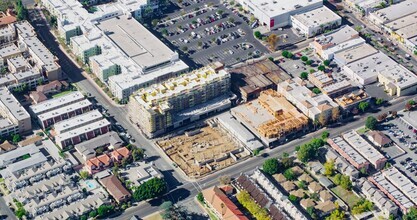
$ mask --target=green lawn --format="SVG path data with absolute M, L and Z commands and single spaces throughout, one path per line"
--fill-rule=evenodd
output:
M 358 134 L 363 134 L 369 131 L 369 129 L 365 127 L 363 127 L 359 129 L 357 131 Z
M 74 92 L 70 90 L 66 91 L 64 91 L 56 94 L 51 97 L 55 98 L 60 97 L 69 93 Z
M 360 200 L 360 198 L 356 196 L 357 195 L 350 191 L 348 191 L 339 186 L 335 187 L 330 190 L 333 192 L 348 205 L 350 209 Z

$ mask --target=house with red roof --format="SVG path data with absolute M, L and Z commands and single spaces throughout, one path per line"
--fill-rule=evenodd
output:
M 88 159 L 85 164 L 85 169 L 91 174 L 93 174 L 108 168 L 112 167 L 114 163 L 119 163 L 125 158 L 129 158 L 131 154 L 131 152 L 125 147 L 124 147 L 117 149 L 112 151 L 112 152 Z
M 209 188 L 202 191 L 203 196 L 206 203 L 213 211 L 217 216 L 219 219 L 236 220 L 249 220 L 239 209 L 228 197 L 222 190 L 216 186 Z

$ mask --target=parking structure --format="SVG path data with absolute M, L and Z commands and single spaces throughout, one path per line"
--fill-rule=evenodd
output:
M 174 46 L 186 53 L 193 62 L 200 65 L 206 65 L 215 61 L 221 61 L 226 65 L 230 65 L 252 58 L 258 57 L 268 52 L 267 48 L 254 38 L 252 30 L 243 19 L 243 15 L 240 15 L 235 9 L 234 11 L 215 1 L 211 1 L 211 5 L 208 1 L 201 2 L 200 0 L 188 0 L 182 3 L 183 9 L 170 14 L 159 22 L 155 29 L 161 33 Z

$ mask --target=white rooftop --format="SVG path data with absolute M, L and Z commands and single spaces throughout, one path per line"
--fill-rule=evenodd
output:
M 85 99 L 59 108 L 40 114 L 37 117 L 42 121 L 49 119 L 50 119 L 59 115 L 62 115 L 67 113 L 72 112 L 77 109 L 80 109 L 85 108 L 92 105 L 92 104 L 89 100 Z
M 322 2 L 322 0 L 299 0 L 295 1 L 281 0 L 278 1 L 274 0 L 249 0 L 257 9 L 261 11 L 265 14 L 270 17 L 275 17 L 282 14 L 288 13 L 297 9 Z
M 32 111 L 32 112 L 38 115 L 67 105 L 80 101 L 84 99 L 84 95 L 80 92 L 78 91 L 74 91 L 76 92 L 69 93 L 63 96 L 56 98 L 50 99 L 48 100 L 35 105 L 29 106 Z
M 332 138 L 333 142 L 349 156 L 349 158 L 356 162 L 359 165 L 365 164 L 367 161 L 363 156 L 358 153 L 355 149 L 344 140 L 340 137 L 334 137 L 336 138 Z
M 371 13 L 372 14 L 379 18 L 385 23 L 401 18 L 413 13 L 417 12 L 417 0 L 407 0 L 401 2 L 379 10 Z
M 109 126 L 110 124 L 110 122 L 106 119 L 102 119 L 89 124 L 87 124 L 82 126 L 60 134 L 55 137 L 57 141 L 62 141 L 67 140 L 73 137 L 77 137 L 82 134 L 87 134 L 85 133 L 91 132 L 99 128 L 101 128 L 105 126 Z
M 329 9 L 325 6 L 321 6 L 323 7 L 299 14 L 295 15 L 292 16 L 295 18 L 303 24 L 308 27 L 315 27 L 332 22 L 336 20 L 341 19 L 338 15 Z
M 351 38 L 356 38 L 360 37 L 358 35 L 359 33 L 351 27 L 347 25 L 345 25 L 340 28 L 331 32 L 322 35 L 315 38 L 315 41 L 322 45 L 326 45 L 328 44 L 333 45 L 337 45 L 341 43 L 353 39 Z
M 58 133 L 56 134 L 60 134 L 64 132 L 69 131 L 76 128 L 81 126 L 86 125 L 99 120 L 103 118 L 102 114 L 97 110 L 94 110 L 68 119 L 63 121 L 57 122 L 59 123 L 54 124 L 54 130 Z
M 28 113 L 21 105 L 18 101 L 10 92 L 6 87 L 1 87 L 0 90 L 0 100 L 1 104 L 0 104 L 3 109 L 5 109 L 4 111 L 10 112 L 13 116 L 14 117 L 19 121 L 30 117 Z
M 386 160 L 386 158 L 376 149 L 357 133 L 353 130 L 346 132 L 342 135 L 345 140 L 358 152 L 375 166 L 378 162 L 380 160 Z

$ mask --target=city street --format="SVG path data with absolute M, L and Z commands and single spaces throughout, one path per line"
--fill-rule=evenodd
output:
M 172 166 L 172 162 L 157 148 L 153 144 L 150 140 L 146 139 L 135 126 L 131 124 L 127 116 L 127 108 L 114 105 L 112 101 L 108 99 L 104 93 L 96 86 L 92 80 L 88 80 L 81 69 L 71 60 L 61 48 L 55 38 L 49 30 L 44 20 L 38 19 L 34 25 L 37 29 L 38 35 L 48 48 L 59 58 L 61 66 L 71 81 L 75 83 L 81 89 L 91 94 L 102 105 L 108 109 L 108 113 L 128 131 L 136 141 L 137 146 L 145 149 L 148 156 L 163 173 L 169 186 L 170 191 L 164 197 L 152 200 L 130 208 L 120 215 L 111 219 L 126 219 L 136 215 L 142 218 L 151 214 L 158 210 L 160 204 L 164 201 L 168 200 L 182 204 L 188 204 L 197 194 L 202 189 L 215 185 L 218 181 L 218 177 L 225 175 L 235 177 L 242 173 L 250 171 L 261 166 L 265 158 L 258 157 L 254 157 L 208 176 L 198 181 L 190 181 Z M 316 131 L 300 138 L 270 150 L 264 151 L 271 157 L 277 157 L 281 155 L 285 152 L 290 153 L 294 151 L 296 146 L 309 141 L 312 137 L 320 135 L 322 131 Z M 356 128 L 363 125 L 366 117 L 376 113 L 370 113 L 362 115 L 354 121 L 339 126 L 333 127 L 330 131 L 332 137 L 344 131 Z M 401 110 L 404 106 L 404 101 L 413 97 L 402 97 L 393 101 L 391 106 L 384 108 L 384 112 Z M 306 41 L 299 44 L 297 48 L 302 48 L 310 42 Z M 280 56 L 279 51 L 275 54 Z

